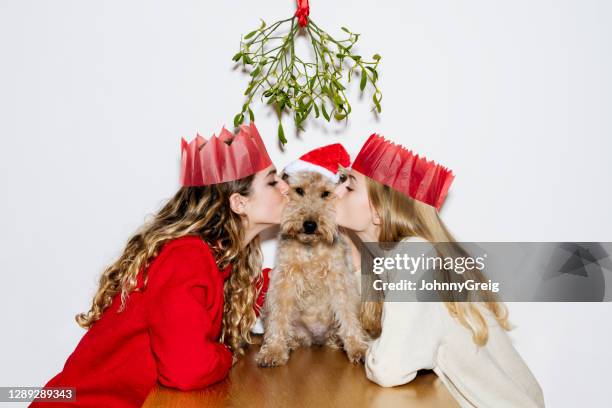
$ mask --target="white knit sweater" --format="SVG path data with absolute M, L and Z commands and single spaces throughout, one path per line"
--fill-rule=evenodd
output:
M 384 387 L 390 387 L 411 382 L 419 369 L 432 369 L 444 383 L 461 407 L 492 407 L 496 408 L 511 407 L 544 407 L 543 393 L 537 381 L 512 344 L 507 332 L 499 326 L 492 314 L 483 308 L 482 312 L 489 325 L 489 341 L 480 348 L 473 341 L 471 332 L 450 315 L 443 302 L 386 302 L 383 307 L 382 320 L 382 335 L 371 343 L 367 352 L 365 365 L 367 376 L 370 380 Z M 410 241 L 428 242 L 419 238 L 410 238 Z

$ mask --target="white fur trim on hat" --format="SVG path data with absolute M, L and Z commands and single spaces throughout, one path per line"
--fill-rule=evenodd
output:
M 290 163 L 284 168 L 284 172 L 290 175 L 301 171 L 318 172 L 331 180 L 335 183 L 339 181 L 340 176 L 339 172 L 335 174 L 329 170 L 325 168 L 303 160 L 297 160 L 291 163 Z

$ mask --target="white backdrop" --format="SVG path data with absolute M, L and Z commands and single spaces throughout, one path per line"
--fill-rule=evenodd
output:
M 75 313 L 88 310 L 101 271 L 119 254 L 129 235 L 178 188 L 179 137 L 192 138 L 197 130 L 207 136 L 230 122 L 242 104 L 247 76 L 232 68 L 231 56 L 238 50 L 240 36 L 258 25 L 260 16 L 270 22 L 289 16 L 295 9 L 294 1 L 184 1 L 0 0 L 0 224 L 1 318 L 0 379 L 1 386 L 41 386 L 60 370 L 84 332 L 74 321 Z M 311 17 L 334 35 L 343 24 L 362 35 L 357 47 L 365 55 L 381 53 L 380 85 L 384 95 L 382 116 L 377 121 L 370 112 L 369 97 L 360 99 L 353 91 L 354 109 L 348 127 L 327 128 L 312 121 L 298 140 L 288 119 L 285 123 L 289 142 L 283 153 L 276 145 L 276 119 L 265 109 L 256 110 L 257 124 L 279 168 L 315 146 L 340 141 L 354 155 L 369 134 L 376 131 L 452 168 L 457 176 L 441 215 L 458 239 L 478 241 L 612 241 L 610 162 L 612 127 L 612 29 L 612 3 L 606 1 L 514 0 L 415 1 L 311 0 Z M 549 407 L 609 406 L 609 366 L 612 362 L 611 304 L 511 304 L 514 342 L 541 384 Z M 266 263 L 271 265 L 275 242 L 265 242 Z

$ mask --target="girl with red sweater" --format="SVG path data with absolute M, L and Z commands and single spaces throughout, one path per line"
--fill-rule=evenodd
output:
M 256 302 L 263 283 L 259 232 L 278 223 L 286 200 L 287 186 L 278 176 L 254 124 L 242 126 L 237 136 L 226 130 L 207 140 L 198 135 L 190 144 L 182 140 L 181 187 L 159 212 L 130 238 L 121 256 L 104 271 L 89 311 L 75 316 L 79 325 L 88 329 L 60 371 L 44 387 L 75 387 L 76 401 L 63 403 L 53 402 L 49 406 L 124 408 L 140 407 L 157 382 L 165 386 L 185 390 L 204 388 L 225 378 L 237 356 L 244 353 L 244 348 L 250 341 L 250 331 L 256 319 Z M 30 407 L 47 406 L 44 402 L 33 402 Z

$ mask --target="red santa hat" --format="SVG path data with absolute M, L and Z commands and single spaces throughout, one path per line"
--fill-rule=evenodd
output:
M 287 165 L 284 169 L 284 173 L 291 175 L 301 171 L 318 172 L 334 182 L 338 182 L 340 178 L 339 170 L 340 166 L 349 167 L 350 163 L 350 155 L 340 143 L 336 143 L 317 148 L 303 155 L 297 160 Z

